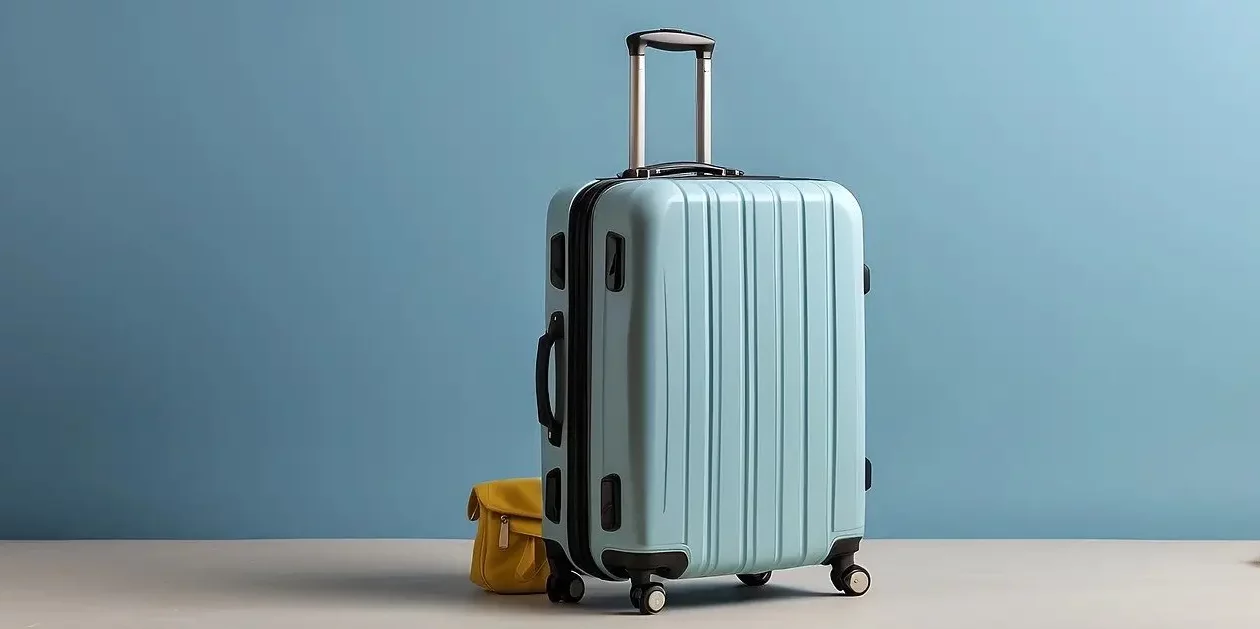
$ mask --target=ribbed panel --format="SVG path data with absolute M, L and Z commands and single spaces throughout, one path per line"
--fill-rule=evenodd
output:
M 686 210 L 670 213 L 662 232 L 677 234 L 677 267 L 665 269 L 664 303 L 665 437 L 664 511 L 693 555 L 692 575 L 750 572 L 815 563 L 826 554 L 833 532 L 851 524 L 853 508 L 849 479 L 857 468 L 852 460 L 856 403 L 855 338 L 837 339 L 837 325 L 853 326 L 855 314 L 837 317 L 837 307 L 854 308 L 853 295 L 837 296 L 837 286 L 849 290 L 853 277 L 836 278 L 837 269 L 850 274 L 853 257 L 846 230 L 838 267 L 835 198 L 825 186 L 808 182 L 695 183 L 681 186 L 686 194 Z M 841 440 L 844 460 L 837 463 L 837 439 Z M 836 434 L 837 419 L 846 427 Z M 837 493 L 836 478 L 845 484 Z M 847 504 L 836 505 L 838 494 Z

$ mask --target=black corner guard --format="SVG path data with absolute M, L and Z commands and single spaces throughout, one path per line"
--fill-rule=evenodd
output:
M 543 486 L 544 510 L 545 515 L 552 523 L 559 524 L 562 511 L 561 501 L 562 497 L 562 476 L 560 468 L 553 468 L 545 474 Z
M 648 573 L 668 579 L 677 579 L 685 572 L 688 566 L 688 559 L 686 554 L 680 551 L 669 551 L 646 553 L 632 553 L 614 550 L 606 550 L 600 555 L 604 566 L 612 576 L 623 579 L 630 579 L 632 573 Z
M 558 542 L 548 539 L 543 539 L 544 547 L 549 565 L 550 572 L 553 574 L 561 574 L 571 572 L 576 572 L 575 568 L 569 560 L 564 549 Z
M 834 541 L 826 557 L 820 564 L 832 566 L 845 562 L 852 563 L 853 557 L 859 550 L 862 537 L 853 537 L 851 538 L 842 538 Z

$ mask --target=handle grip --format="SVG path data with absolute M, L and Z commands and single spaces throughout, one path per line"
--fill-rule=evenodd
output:
M 711 59 L 715 44 L 715 40 L 702 34 L 671 28 L 662 28 L 633 33 L 625 39 L 630 56 L 644 56 L 648 47 L 669 52 L 683 52 L 694 51 L 698 59 Z
M 539 423 L 548 430 L 548 441 L 557 448 L 561 442 L 561 423 L 553 413 L 548 378 L 551 357 L 556 343 L 564 337 L 563 314 L 557 311 L 551 315 L 546 331 L 539 337 L 536 361 L 536 371 L 535 375 L 536 385 L 537 414 Z
M 678 175 L 709 175 L 723 177 L 741 176 L 745 173 L 739 169 L 728 168 L 711 164 L 696 162 L 682 161 L 678 162 L 667 162 L 636 168 L 627 169 L 621 174 L 621 178 L 645 178 Z

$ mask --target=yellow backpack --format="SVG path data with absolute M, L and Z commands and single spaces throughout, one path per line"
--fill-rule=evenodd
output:
M 486 482 L 474 485 L 468 501 L 467 512 L 469 520 L 478 522 L 469 577 L 473 583 L 488 591 L 500 594 L 544 593 L 549 572 L 542 536 L 542 501 L 541 478 L 516 478 Z

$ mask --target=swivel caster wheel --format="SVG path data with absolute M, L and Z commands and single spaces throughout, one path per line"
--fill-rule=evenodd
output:
M 846 596 L 861 596 L 868 591 L 871 583 L 871 578 L 867 570 L 856 564 L 852 564 L 842 569 L 834 566 L 831 572 L 831 579 L 834 587 L 842 594 Z
M 740 574 L 736 575 L 741 582 L 748 586 L 757 587 L 765 585 L 770 579 L 772 572 L 767 572 L 748 574 Z
M 585 591 L 584 582 L 578 575 L 571 573 L 553 574 L 549 575 L 546 582 L 546 593 L 549 600 L 553 603 L 577 603 L 583 598 Z
M 658 583 L 649 583 L 641 586 L 637 585 L 631 587 L 630 596 L 631 604 L 638 609 L 641 615 L 655 615 L 664 609 L 666 602 L 666 594 L 664 586 Z

